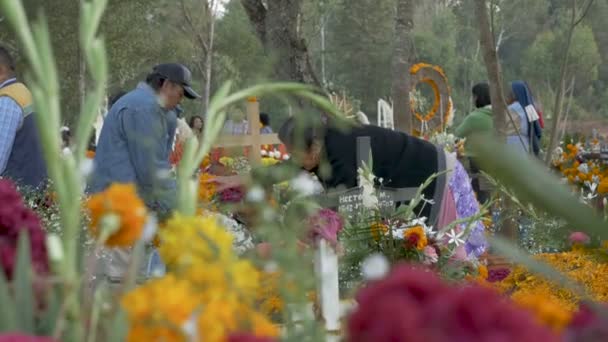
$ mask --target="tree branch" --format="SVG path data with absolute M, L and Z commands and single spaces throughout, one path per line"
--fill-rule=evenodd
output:
M 580 16 L 574 23 L 574 27 L 578 26 L 586 16 L 590 8 L 594 1 L 595 0 L 589 0 L 586 5 L 586 6 L 582 7 L 584 8 Z
M 266 18 L 267 10 L 262 0 L 241 0 L 241 3 L 244 8 L 251 23 L 254 27 L 259 38 L 264 46 L 266 45 L 266 34 L 267 30 L 266 23 Z
M 194 22 L 187 9 L 185 4 L 185 0 L 181 0 L 180 2 L 182 14 L 191 30 L 191 32 L 185 32 L 187 33 L 191 33 L 195 35 L 196 39 L 200 45 L 202 50 L 204 54 L 207 54 L 209 50 L 207 43 L 200 31 L 194 24 Z

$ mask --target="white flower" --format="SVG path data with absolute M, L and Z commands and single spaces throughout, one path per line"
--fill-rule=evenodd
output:
M 148 242 L 152 241 L 157 231 L 158 227 L 158 220 L 156 216 L 157 215 L 150 214 L 147 219 L 142 233 L 142 240 L 147 243 Z
M 267 156 L 268 154 L 269 153 L 265 150 L 261 150 L 261 155 L 263 156 Z
M 375 280 L 380 279 L 388 273 L 389 269 L 389 265 L 388 261 L 384 255 L 380 254 L 372 254 L 364 260 L 361 266 L 363 277 L 367 280 Z
M 279 267 L 278 263 L 275 261 L 268 261 L 264 266 L 264 272 L 269 273 L 274 273 L 278 271 Z
M 464 232 L 456 233 L 454 229 L 452 229 L 448 234 L 447 232 L 447 236 L 449 239 L 448 243 L 451 244 L 455 244 L 457 247 L 464 243 L 464 240 L 461 239 L 462 235 L 463 237 Z
M 578 170 L 580 172 L 584 174 L 590 173 L 589 172 L 589 167 L 587 163 L 583 163 L 579 165 Z
M 284 154 L 286 155 L 283 155 L 283 160 L 287 161 L 288 159 L 289 161 L 290 157 L 288 154 Z
M 249 191 L 246 196 L 246 200 L 249 202 L 260 202 L 264 200 L 265 196 L 265 192 L 263 188 L 259 186 L 253 186 Z
M 302 196 L 309 196 L 321 193 L 323 189 L 320 183 L 312 178 L 309 174 L 305 173 L 300 173 L 298 176 L 290 181 L 290 187 L 296 192 Z

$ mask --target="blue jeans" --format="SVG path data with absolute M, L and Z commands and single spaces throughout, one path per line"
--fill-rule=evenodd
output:
M 166 274 L 166 267 L 161 258 L 156 248 L 154 248 L 148 258 L 147 266 L 146 271 L 146 278 L 161 277 Z

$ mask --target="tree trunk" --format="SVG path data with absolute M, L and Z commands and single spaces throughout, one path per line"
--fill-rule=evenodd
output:
M 206 113 L 208 109 L 210 97 L 211 89 L 212 69 L 214 46 L 215 22 L 215 2 L 212 2 L 211 6 L 211 12 L 209 16 L 209 38 L 207 52 L 205 62 L 205 91 L 203 97 L 203 113 Z
M 395 44 L 392 62 L 392 88 L 393 108 L 395 129 L 405 132 L 409 134 L 413 132 L 413 127 L 412 114 L 410 108 L 410 75 L 409 71 L 413 53 L 413 41 L 411 35 L 414 24 L 413 20 L 415 0 L 398 0 L 395 22 Z
M 311 64 L 306 42 L 302 36 L 301 21 L 303 0 L 267 0 L 266 5 L 260 0 L 241 0 L 249 19 L 262 43 L 267 54 L 274 59 L 275 79 L 279 81 L 289 81 L 310 84 L 321 87 L 321 83 L 315 74 Z
M 507 107 L 503 92 L 502 79 L 494 38 L 491 29 L 490 19 L 486 0 L 475 0 L 475 13 L 478 19 L 478 28 L 480 36 L 480 42 L 483 56 L 488 76 L 490 87 L 492 107 L 492 112 L 496 133 L 500 140 L 506 143 L 507 129 L 507 122 L 506 118 L 507 112 Z M 519 233 L 517 222 L 511 218 L 507 218 L 503 223 L 501 233 L 512 241 L 517 242 Z M 503 212 L 512 212 L 509 209 L 514 207 L 506 197 L 505 197 Z

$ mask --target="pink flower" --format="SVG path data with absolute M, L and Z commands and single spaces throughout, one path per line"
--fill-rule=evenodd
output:
M 433 264 L 437 262 L 438 260 L 438 255 L 436 249 L 432 246 L 428 245 L 423 249 L 423 253 L 425 257 L 425 259 L 424 263 L 427 265 Z
M 586 245 L 586 244 L 590 243 L 590 237 L 586 234 L 582 232 L 572 232 L 569 237 L 569 241 L 574 244 L 582 244 Z
M 309 237 L 312 241 L 316 241 L 321 238 L 326 240 L 335 246 L 337 242 L 338 233 L 342 230 L 343 226 L 342 218 L 335 212 L 329 209 L 321 209 L 313 216 L 308 219 L 309 233 Z
M 0 342 L 56 342 L 56 340 L 55 340 L 50 337 L 44 337 L 24 335 L 17 333 L 7 333 L 9 334 L 4 334 L 0 335 Z

